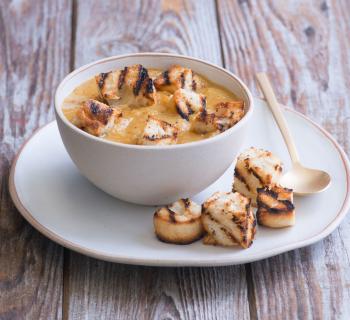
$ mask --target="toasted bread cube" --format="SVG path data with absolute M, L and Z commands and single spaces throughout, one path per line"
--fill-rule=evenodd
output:
M 209 244 L 227 246 L 234 246 L 238 245 L 243 248 L 247 248 L 252 244 L 256 231 L 256 221 L 250 205 L 250 200 L 237 192 L 215 192 L 202 206 L 202 220 L 204 229 L 206 234 L 203 240 L 204 244 Z
M 174 93 L 173 97 L 177 111 L 182 118 L 188 121 L 191 114 L 197 113 L 201 113 L 205 112 L 206 108 L 206 98 L 204 95 L 200 94 L 184 89 L 179 89 Z
M 107 132 L 113 128 L 116 122 L 122 115 L 122 111 L 116 108 L 112 108 L 105 104 L 96 100 L 89 99 L 77 110 L 75 118 L 73 120 L 73 124 L 74 124 L 81 129 L 95 136 L 104 136 Z
M 216 121 L 218 128 L 221 132 L 226 130 L 230 128 L 235 125 L 235 124 L 241 120 L 245 113 L 244 108 L 244 101 L 238 100 L 240 101 L 234 101 L 224 102 L 218 103 L 215 107 L 215 111 Z
M 252 147 L 239 154 L 235 168 L 233 190 L 239 192 L 248 197 L 252 200 L 252 204 L 256 206 L 257 189 L 267 186 L 271 187 L 277 184 L 281 176 L 282 168 L 282 164 L 280 160 L 270 152 Z
M 194 202 L 188 199 L 180 199 L 172 204 L 161 208 L 156 211 L 154 215 L 153 220 L 156 235 L 161 241 L 178 244 L 187 244 L 195 241 L 202 237 L 203 232 L 203 228 L 201 220 L 201 206 Z
M 258 207 L 257 214 L 257 220 L 259 224 L 267 227 L 276 228 L 282 228 L 295 225 L 295 208 L 293 204 L 293 191 L 290 189 L 284 188 L 280 186 L 275 186 L 271 188 L 267 187 L 258 189 L 257 203 Z
M 194 75 L 191 69 L 185 68 L 181 66 L 174 65 L 160 75 L 154 80 L 154 84 L 157 89 L 167 91 L 173 93 L 177 90 L 180 89 L 192 90 L 196 90 L 196 83 L 194 79 Z
M 122 72 L 121 70 L 115 70 L 117 71 L 113 71 L 106 73 L 102 73 L 96 76 L 95 79 L 101 96 L 105 101 L 110 102 L 116 101 L 120 99 L 118 85 L 120 76 Z
M 244 101 L 230 101 L 228 102 L 222 102 L 218 103 L 215 107 L 215 111 L 210 113 L 200 113 L 196 115 L 193 119 L 191 128 L 194 132 L 201 133 L 208 133 L 218 131 L 222 132 L 230 128 L 236 124 L 245 115 L 244 108 Z
M 200 112 L 195 115 L 191 120 L 191 130 L 196 133 L 204 134 L 213 132 L 217 132 L 219 130 L 217 125 L 216 118 L 214 113 L 207 113 L 205 110 L 204 112 Z
M 160 120 L 152 116 L 149 116 L 146 123 L 141 139 L 140 144 L 147 145 L 163 145 L 176 144 L 178 132 L 178 130 L 176 127 L 165 121 Z
M 140 64 L 126 67 L 122 70 L 118 70 L 107 73 L 102 73 L 95 77 L 101 96 L 104 99 L 112 106 L 116 106 L 128 103 L 130 105 L 136 107 L 149 106 L 154 104 L 156 98 L 154 85 L 152 80 L 148 74 L 148 70 L 141 65 Z

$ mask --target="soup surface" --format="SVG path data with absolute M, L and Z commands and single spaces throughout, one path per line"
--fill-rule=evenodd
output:
M 244 110 L 233 123 L 229 121 L 229 117 L 233 115 L 232 111 L 218 110 L 217 106 L 224 103 L 233 102 L 240 103 L 241 110 L 245 109 L 242 102 L 231 92 L 213 83 L 199 75 L 195 75 L 197 83 L 195 89 L 179 91 L 180 102 L 174 102 L 174 89 L 168 90 L 167 86 L 153 87 L 153 100 L 139 105 L 132 100 L 135 89 L 129 91 L 125 90 L 122 97 L 115 100 L 106 98 L 108 94 L 103 95 L 101 88 L 106 74 L 100 74 L 100 81 L 95 77 L 88 80 L 80 85 L 66 97 L 62 105 L 63 112 L 67 119 L 81 129 L 107 140 L 129 144 L 181 144 L 201 140 L 216 135 L 234 125 L 244 114 Z M 87 125 L 82 122 L 81 115 L 81 107 L 90 99 L 96 100 L 121 111 L 112 125 L 108 124 L 108 129 L 100 131 L 87 130 Z M 145 128 L 150 117 L 161 121 L 161 124 L 169 125 L 168 129 L 161 128 L 151 129 L 152 135 L 145 141 Z M 99 110 L 92 109 L 88 116 L 89 124 L 94 127 L 99 126 L 107 126 L 107 118 L 103 120 L 96 120 Z M 167 74 L 162 70 L 148 69 L 147 72 L 150 79 L 154 80 Z M 204 96 L 205 101 L 197 111 L 194 104 L 196 99 Z M 181 94 L 196 95 L 185 98 L 181 108 L 185 108 L 185 114 L 178 108 L 182 98 Z M 174 139 L 168 137 L 174 134 Z M 125 82 L 124 88 L 129 82 Z M 162 139 L 165 135 L 168 139 Z M 120 74 L 119 76 L 119 87 L 120 85 Z M 166 83 L 170 83 L 168 78 Z M 193 125 L 197 121 L 197 125 Z

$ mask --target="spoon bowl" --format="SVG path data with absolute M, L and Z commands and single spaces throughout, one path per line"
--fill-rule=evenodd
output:
M 320 170 L 303 167 L 300 163 L 296 163 L 291 170 L 282 176 L 279 182 L 285 187 L 293 189 L 295 194 L 300 195 L 307 195 L 321 192 L 328 188 L 330 184 L 331 178 L 327 172 Z

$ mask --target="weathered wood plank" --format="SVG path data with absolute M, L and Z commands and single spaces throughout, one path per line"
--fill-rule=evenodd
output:
M 35 129 L 53 118 L 53 99 L 54 91 L 61 77 L 68 71 L 69 65 L 70 31 L 70 12 L 71 5 L 69 1 L 0 1 L 0 8 L 0 177 L 1 181 L 0 188 L 0 319 L 56 319 L 62 316 L 62 281 L 63 249 L 39 234 L 24 221 L 14 207 L 8 193 L 8 182 L 9 167 L 15 153 L 23 142 Z
M 270 75 L 281 102 L 296 108 L 321 124 L 335 136 L 349 154 L 350 96 L 350 43 L 346 41 L 350 27 L 350 1 L 234 1 L 218 0 L 218 10 L 225 63 L 227 67 L 235 72 L 257 93 L 254 76 L 257 71 L 267 71 Z M 251 264 L 256 310 L 258 319 L 312 319 L 335 318 L 348 319 L 350 315 L 350 265 L 349 261 L 350 239 L 349 234 L 350 220 L 348 217 L 333 234 L 323 241 L 315 245 L 270 259 Z
M 232 319 L 233 315 L 239 312 L 242 319 L 248 318 L 244 267 L 198 268 L 165 268 L 141 267 L 108 263 L 87 258 L 77 254 L 72 254 L 70 268 L 70 299 L 69 314 L 71 319 Z
M 79 255 L 71 252 L 68 273 L 69 303 L 67 315 L 73 319 L 231 319 L 235 313 L 244 319 L 249 318 L 245 269 L 241 266 L 222 268 L 152 268 L 120 265 L 102 262 Z M 78 2 L 75 65 L 79 66 L 95 59 L 122 53 L 142 51 L 162 51 L 183 53 L 203 58 L 221 64 L 220 48 L 217 27 L 214 1 L 206 1 L 205 7 L 196 1 L 127 1 L 120 1 L 95 4 L 92 0 Z
M 221 65 L 220 47 L 216 17 L 215 6 L 213 0 L 205 1 L 205 5 L 201 4 L 196 1 L 184 1 L 180 0 L 170 1 L 162 0 L 142 1 L 138 0 L 128 1 L 108 1 L 102 4 L 92 1 L 78 1 L 76 48 L 75 55 L 76 67 L 97 59 L 114 55 L 135 52 L 170 52 L 190 55 L 208 60 Z M 100 23 L 99 17 L 104 20 Z

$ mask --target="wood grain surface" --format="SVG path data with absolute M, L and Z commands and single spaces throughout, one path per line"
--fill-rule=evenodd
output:
M 0 319 L 59 319 L 62 314 L 63 248 L 46 239 L 25 222 L 14 207 L 8 193 L 8 178 L 10 164 L 16 152 L 24 140 L 28 138 L 35 129 L 53 118 L 52 98 L 54 90 L 62 77 L 69 69 L 70 36 L 71 32 L 70 23 L 71 4 L 66 1 L 36 1 L 31 3 L 22 1 L 0 1 L 0 8 L 0 143 L 0 262 Z
M 103 1 L 18 1 L 0 1 L 0 176 L 0 319 L 271 319 L 350 319 L 350 234 L 350 218 L 346 219 L 339 228 L 323 241 L 311 246 L 248 265 L 216 268 L 161 268 L 132 266 L 108 263 L 89 258 L 62 248 L 39 234 L 22 219 L 9 198 L 7 182 L 10 163 L 21 144 L 35 129 L 53 118 L 53 93 L 60 80 L 69 70 L 99 58 L 125 53 L 145 51 L 175 52 L 202 58 L 226 67 L 240 76 L 257 95 L 254 74 L 258 71 L 268 72 L 277 91 L 280 101 L 304 113 L 330 131 L 349 154 L 350 96 L 350 2 L 346 0 L 294 0 L 247 0 Z
M 258 94 L 253 75 L 259 71 L 266 71 L 270 75 L 281 102 L 295 108 L 307 115 L 330 131 L 349 155 L 350 93 L 350 42 L 345 40 L 350 30 L 350 1 L 290 1 L 287 6 L 286 1 L 240 1 L 218 0 L 218 11 L 225 66 L 239 74 L 246 83 Z M 335 318 L 346 319 L 350 317 L 350 262 L 349 258 L 350 240 L 348 231 L 350 227 L 350 220 L 348 217 L 334 233 L 323 241 L 309 247 L 251 264 L 256 315 L 260 319 L 326 319 Z

